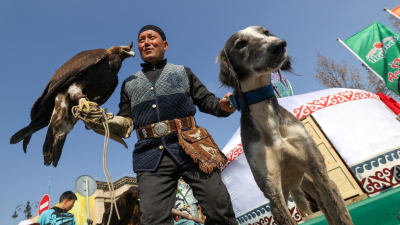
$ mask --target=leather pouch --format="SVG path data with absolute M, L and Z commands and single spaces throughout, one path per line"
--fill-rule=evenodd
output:
M 220 168 L 221 164 L 226 163 L 227 158 L 220 150 L 212 137 L 205 128 L 201 127 L 195 127 L 193 117 L 191 117 L 192 123 L 192 127 L 190 130 L 182 131 L 180 128 L 178 119 L 174 119 L 177 128 L 179 144 L 184 150 L 193 160 L 195 162 L 199 164 L 199 168 L 204 172 L 209 174 L 216 168 Z

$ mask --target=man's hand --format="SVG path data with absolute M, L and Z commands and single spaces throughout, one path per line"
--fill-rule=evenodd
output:
M 221 109 L 227 112 L 232 113 L 237 109 L 232 108 L 231 106 L 232 106 L 229 100 L 229 96 L 233 94 L 229 92 L 225 94 L 225 95 L 219 102 Z

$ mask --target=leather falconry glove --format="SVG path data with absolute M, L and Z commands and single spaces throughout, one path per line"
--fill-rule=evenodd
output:
M 105 134 L 105 129 L 102 122 L 104 121 L 104 115 L 109 128 L 109 135 L 111 139 L 120 143 L 126 148 L 129 148 L 125 142 L 122 138 L 130 138 L 133 128 L 132 119 L 127 117 L 119 116 L 115 116 L 111 113 L 106 113 L 106 109 L 101 109 L 97 103 L 89 101 L 83 98 L 79 100 L 79 105 L 72 108 L 72 112 L 75 117 L 81 119 L 85 123 L 86 127 L 90 128 L 95 132 L 104 136 Z

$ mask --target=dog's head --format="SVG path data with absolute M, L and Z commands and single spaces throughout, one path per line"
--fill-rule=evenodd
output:
M 279 69 L 292 71 L 290 58 L 286 52 L 286 41 L 278 38 L 270 33 L 268 30 L 260 26 L 252 26 L 242 30 L 238 31 L 229 38 L 217 59 L 220 63 L 220 70 L 219 79 L 223 86 L 231 87 L 237 91 L 240 87 L 240 83 L 249 79 L 257 77 L 264 74 L 268 74 Z

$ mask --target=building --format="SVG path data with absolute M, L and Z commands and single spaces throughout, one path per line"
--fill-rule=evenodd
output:
M 94 205 L 93 209 L 90 211 L 92 211 L 95 216 L 96 217 L 90 216 L 94 220 L 94 224 L 99 223 L 101 222 L 103 214 L 108 207 L 110 207 L 111 203 L 111 194 L 109 190 L 109 188 L 106 182 L 102 181 L 96 181 L 97 185 L 97 189 L 94 195 Z M 113 182 L 115 193 L 115 198 L 118 199 L 120 195 L 126 191 L 133 186 L 137 188 L 137 180 L 135 177 L 125 176 L 118 180 L 114 182 Z M 93 210 L 94 209 L 95 213 Z

